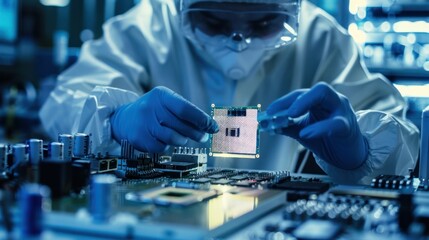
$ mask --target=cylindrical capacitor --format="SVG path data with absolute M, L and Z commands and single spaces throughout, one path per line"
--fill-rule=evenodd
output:
M 6 168 L 7 166 L 7 145 L 3 144 L 0 144 L 0 170 L 2 170 Z
M 64 144 L 60 142 L 53 142 L 48 145 L 48 155 L 50 160 L 57 161 L 64 161 L 64 154 L 63 156 L 64 148 Z
M 58 138 L 58 142 L 60 142 L 64 144 L 63 157 L 65 161 L 70 161 L 72 160 L 73 152 L 73 136 L 70 134 L 59 134 Z
M 114 201 L 114 189 L 116 178 L 114 175 L 106 174 L 100 175 L 95 175 L 91 178 L 90 193 L 90 212 L 95 222 L 103 222 L 108 220 L 112 215 L 114 210 L 113 208 L 115 204 Z
M 19 164 L 26 164 L 28 161 L 27 145 L 25 144 L 14 144 L 12 148 L 12 152 L 14 160 L 14 165 Z
M 82 133 L 76 133 L 74 136 L 73 151 L 73 155 L 76 157 L 84 157 L 89 155 L 90 151 L 90 137 L 88 134 Z
M 41 160 L 43 160 L 43 141 L 39 139 L 30 139 L 29 141 L 28 139 L 29 151 L 29 160 L 32 165 L 38 165 Z
M 43 219 L 43 207 L 47 206 L 46 201 L 49 201 L 50 192 L 48 188 L 44 186 L 36 184 L 25 184 L 21 189 L 19 193 L 20 219 L 20 228 L 21 238 L 25 239 L 29 237 L 33 237 L 40 236 L 42 232 L 43 228 L 42 223 Z

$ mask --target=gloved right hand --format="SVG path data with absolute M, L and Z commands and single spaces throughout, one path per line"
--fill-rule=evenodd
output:
M 261 121 L 261 128 L 269 125 L 268 122 L 273 120 L 273 124 L 275 133 L 282 134 L 293 138 L 300 142 L 303 146 L 310 150 L 320 158 L 341 169 L 352 170 L 357 168 L 363 164 L 368 158 L 369 150 L 367 139 L 363 136 L 356 118 L 355 113 L 348 99 L 343 95 L 339 93 L 326 83 L 321 82 L 317 84 L 310 89 L 301 89 L 294 91 L 275 101 L 267 108 L 267 114 L 272 117 L 270 121 L 265 119 Z
M 144 95 L 136 101 L 119 107 L 113 114 L 110 119 L 114 138 L 119 142 L 123 139 L 128 140 L 137 150 L 147 152 L 162 152 L 166 150 L 169 145 L 178 146 L 186 145 L 188 138 L 199 142 L 204 142 L 208 140 L 208 133 L 212 134 L 218 132 L 219 128 L 216 122 L 208 115 L 178 94 L 171 90 L 165 87 L 157 87 Z

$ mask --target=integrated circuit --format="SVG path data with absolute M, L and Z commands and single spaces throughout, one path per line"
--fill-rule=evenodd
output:
M 213 104 L 212 105 L 211 117 L 215 119 L 219 126 L 219 132 L 211 135 L 210 139 L 211 143 L 211 147 L 209 153 L 210 156 L 219 157 L 251 158 L 259 158 L 259 133 L 258 114 L 261 110 L 261 105 L 241 107 L 218 107 Z

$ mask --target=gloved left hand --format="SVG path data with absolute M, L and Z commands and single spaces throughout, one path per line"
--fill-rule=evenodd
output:
M 302 145 L 310 150 L 320 158 L 339 168 L 349 170 L 356 169 L 364 163 L 368 155 L 368 145 L 367 141 L 361 132 L 354 112 L 347 98 L 339 93 L 325 83 L 318 83 L 313 88 L 297 90 L 273 102 L 267 109 L 268 116 L 277 116 L 272 120 L 276 133 L 287 135 L 299 141 Z M 268 124 L 261 122 L 261 127 Z M 291 118 L 296 119 L 290 124 Z
M 113 136 L 119 142 L 123 139 L 128 140 L 137 150 L 147 152 L 163 152 L 170 146 L 183 146 L 191 139 L 196 141 L 203 142 L 208 141 L 208 133 L 212 134 L 218 132 L 219 128 L 215 120 L 193 104 L 172 90 L 165 87 L 156 87 L 134 102 L 128 103 L 117 108 L 110 118 L 111 122 Z

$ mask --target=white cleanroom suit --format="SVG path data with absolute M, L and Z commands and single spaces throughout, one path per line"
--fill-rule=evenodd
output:
M 329 83 L 335 90 L 347 96 L 356 113 L 359 126 L 369 145 L 369 154 L 364 164 L 353 170 L 340 169 L 315 156 L 318 163 L 333 179 L 342 182 L 367 182 L 373 177 L 380 174 L 406 174 L 409 168 L 413 168 L 417 157 L 419 136 L 417 128 L 402 117 L 406 104 L 397 90 L 382 75 L 370 74 L 362 64 L 358 49 L 349 35 L 327 14 L 307 1 L 302 1 L 298 37 L 297 41 L 287 46 L 273 50 L 258 69 L 250 76 L 238 80 L 228 79 L 216 68 L 212 66 L 211 61 L 201 50 L 185 38 L 180 26 L 178 4 L 173 1 L 145 0 L 125 14 L 109 20 L 104 26 L 104 34 L 101 39 L 87 42 L 83 45 L 79 61 L 59 76 L 58 84 L 41 110 L 40 115 L 44 126 L 53 138 L 59 133 L 83 132 L 92 134 L 93 152 L 111 152 L 120 145 L 113 139 L 109 119 L 115 109 L 124 104 L 134 101 L 156 86 L 164 86 L 178 93 L 209 114 L 211 102 L 221 106 L 255 106 L 260 103 L 263 109 L 275 100 L 295 89 L 308 88 L 319 82 Z M 299 145 L 294 139 L 279 135 L 270 135 L 262 133 L 260 141 L 260 159 L 209 159 L 210 166 L 274 170 L 290 170 L 295 168 Z

